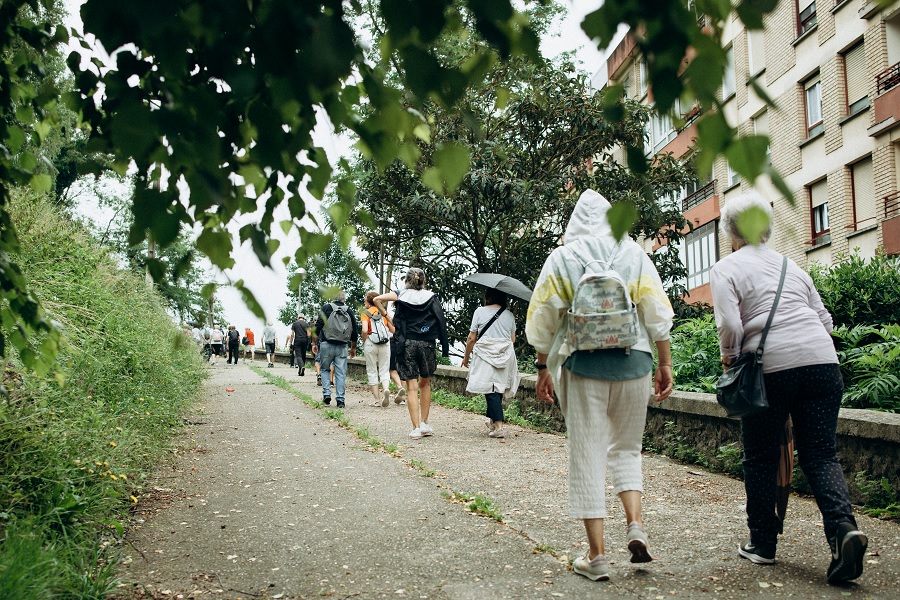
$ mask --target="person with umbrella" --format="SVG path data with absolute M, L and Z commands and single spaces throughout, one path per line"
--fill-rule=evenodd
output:
M 498 438 L 506 437 L 502 427 L 504 420 L 502 400 L 515 395 L 519 381 L 518 366 L 513 346 L 515 339 L 516 322 L 511 312 L 506 310 L 508 299 L 505 293 L 493 288 L 487 288 L 484 293 L 484 305 L 474 312 L 461 366 L 468 368 L 472 359 L 466 391 L 475 394 L 484 394 L 486 398 L 486 423 L 489 437 Z
M 606 218 L 611 204 L 597 192 L 589 189 L 579 197 L 565 231 L 564 244 L 549 255 L 538 278 L 527 314 L 526 329 L 527 341 L 537 349 L 538 380 L 536 390 L 539 397 L 551 403 L 557 394 L 568 432 L 569 452 L 569 484 L 568 503 L 570 517 L 583 520 L 589 544 L 586 554 L 573 560 L 574 571 L 594 581 L 609 579 L 609 562 L 605 556 L 606 481 L 607 465 L 613 489 L 623 504 L 626 524 L 626 542 L 633 564 L 652 560 L 641 514 L 642 491 L 641 450 L 653 369 L 653 345 L 658 353 L 658 365 L 652 384 L 658 402 L 666 398 L 672 392 L 673 382 L 669 334 L 674 314 L 657 271 L 643 248 L 627 236 L 618 243 Z M 632 346 L 591 350 L 574 348 L 570 328 L 579 325 L 576 319 L 567 319 L 576 288 L 592 261 L 606 263 L 625 285 L 638 312 L 637 340 Z

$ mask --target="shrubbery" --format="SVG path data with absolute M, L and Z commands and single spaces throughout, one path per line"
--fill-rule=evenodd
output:
M 173 433 L 182 425 L 181 412 L 194 398 L 204 372 L 198 351 L 167 314 L 162 300 L 143 280 L 121 271 L 78 225 L 57 215 L 52 206 L 42 199 L 20 198 L 11 206 L 24 249 L 19 261 L 30 284 L 69 340 L 60 354 L 57 378 L 40 379 L 22 370 L 14 358 L 4 365 L 3 382 L 9 391 L 8 399 L 0 399 L 0 598 L 102 598 L 113 586 L 114 557 L 109 535 L 117 533 L 145 477 L 170 446 Z

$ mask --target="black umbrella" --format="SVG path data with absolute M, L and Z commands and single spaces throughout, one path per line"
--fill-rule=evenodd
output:
M 485 289 L 495 289 L 513 297 L 527 301 L 530 301 L 532 294 L 532 290 L 520 281 L 515 278 L 501 274 L 491 273 L 476 273 L 465 276 L 463 279 L 468 282 Z

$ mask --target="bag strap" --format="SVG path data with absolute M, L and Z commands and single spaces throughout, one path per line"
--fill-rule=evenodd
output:
M 780 279 L 773 305 L 770 311 L 767 322 L 763 331 L 761 339 L 757 351 L 758 356 L 762 356 L 765 341 L 776 311 L 783 288 L 788 262 L 786 255 L 783 259 L 783 264 L 781 272 Z
M 614 270 L 612 266 L 613 262 L 620 252 L 622 247 L 622 241 L 619 241 L 614 248 L 612 256 L 610 256 L 608 260 L 598 259 L 593 259 L 587 262 L 583 263 L 584 268 L 586 273 L 588 270 L 588 266 L 596 263 L 601 264 L 605 264 L 608 270 Z
M 483 328 L 479 332 L 476 339 L 480 339 L 492 325 L 496 320 L 505 310 L 502 306 L 491 318 Z

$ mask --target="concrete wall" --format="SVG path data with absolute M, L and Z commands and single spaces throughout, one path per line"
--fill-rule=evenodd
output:
M 645 444 L 660 448 L 670 447 L 674 436 L 678 436 L 678 442 L 692 448 L 704 456 L 715 457 L 721 447 L 734 442 L 740 443 L 740 431 L 739 420 L 727 417 L 712 395 L 677 391 L 661 404 L 651 400 L 645 434 Z M 842 409 L 837 430 L 838 453 L 855 501 L 862 501 L 852 482 L 857 472 L 866 471 L 869 478 L 888 478 L 896 491 L 900 490 L 900 415 L 866 410 Z M 539 400 L 535 394 L 536 376 L 524 376 L 516 398 L 523 407 L 549 416 L 560 432 L 565 432 L 565 425 L 559 408 Z M 432 381 L 435 387 L 461 394 L 465 393 L 466 369 L 453 366 L 440 366 Z M 350 359 L 348 370 L 351 377 L 365 379 L 364 358 Z M 287 363 L 287 355 L 279 355 L 277 361 Z

